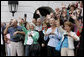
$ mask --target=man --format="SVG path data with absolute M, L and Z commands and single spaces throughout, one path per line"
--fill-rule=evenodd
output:
M 11 49 L 10 47 L 11 52 L 11 56 L 16 56 L 16 52 L 18 56 L 23 56 L 24 51 L 23 53 L 23 47 L 22 42 L 20 38 L 22 36 L 18 37 L 15 35 L 19 34 L 23 34 L 25 33 L 21 31 L 22 29 L 22 27 L 18 26 L 17 23 L 18 23 L 16 19 L 13 19 L 12 24 L 10 26 L 9 24 L 7 25 L 5 30 L 4 31 L 5 36 L 8 32 L 10 35 L 10 43 Z M 11 26 L 12 26 L 12 27 L 11 28 Z
M 5 47 L 6 56 L 11 56 L 10 51 L 10 34 L 6 34 L 8 35 L 4 35 Z M 12 20 L 13 20 L 12 18 L 9 23 L 11 26 L 12 22 Z

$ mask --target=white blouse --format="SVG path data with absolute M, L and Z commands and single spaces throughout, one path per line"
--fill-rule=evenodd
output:
M 29 32 L 28 33 L 28 37 L 27 44 L 30 45 L 34 42 L 33 41 L 32 37 L 29 36 L 30 32 L 33 36 L 34 35 L 33 31 Z
M 68 43 L 69 47 L 68 45 L 69 49 L 74 49 L 74 43 L 74 39 L 73 38 L 68 36 Z M 79 41 L 80 40 L 78 36 L 77 37 L 76 33 L 71 31 L 70 33 L 72 37 L 73 36 L 78 40 L 75 40 L 75 41 Z M 64 38 L 64 34 L 67 34 L 68 33 L 64 32 L 62 39 L 62 42 Z

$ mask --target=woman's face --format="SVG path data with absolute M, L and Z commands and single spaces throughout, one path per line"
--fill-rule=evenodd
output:
M 51 15 L 47 15 L 46 18 L 46 19 L 50 19 L 51 17 Z
M 55 22 L 56 26 L 59 26 L 60 25 L 59 21 L 56 20 Z
M 38 25 L 36 26 L 40 26 L 41 24 L 41 19 L 38 19 L 36 24 Z
M 80 1 L 80 7 L 83 7 L 83 1 Z
M 26 27 L 28 31 L 30 29 L 30 25 L 27 23 Z
M 49 16 L 54 17 L 54 14 L 52 13 L 49 14 L 51 15 Z
M 36 24 L 36 22 L 37 22 L 35 18 L 34 20 L 33 18 L 32 23 Z
M 64 25 L 64 29 L 68 32 L 72 29 L 67 25 Z
M 45 24 L 43 24 L 43 28 L 47 28 L 47 25 Z
M 77 10 L 77 14 L 80 14 L 80 10 L 78 8 Z
M 39 22 L 35 23 L 38 25 L 36 26 L 40 26 L 41 23 Z
M 32 25 L 30 25 L 30 29 L 33 30 L 34 30 L 34 26 Z
M 64 9 L 63 12 L 62 16 L 63 15 L 64 18 L 67 14 L 67 10 Z
M 60 13 L 55 15 L 57 16 L 55 17 L 60 18 Z
M 78 24 L 82 24 L 82 20 L 81 19 L 78 21 L 80 23 Z
M 50 19 L 50 24 L 51 26 L 55 25 L 55 20 L 54 19 Z
M 64 16 L 62 17 L 66 17 L 67 14 L 65 13 L 61 14 Z
M 73 11 L 74 11 L 74 7 L 70 7 L 70 10 Z

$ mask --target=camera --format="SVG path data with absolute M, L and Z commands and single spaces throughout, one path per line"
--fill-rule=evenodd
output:
M 66 36 L 68 36 L 68 34 L 63 35 Z
M 24 14 L 24 17 L 27 17 L 27 14 Z

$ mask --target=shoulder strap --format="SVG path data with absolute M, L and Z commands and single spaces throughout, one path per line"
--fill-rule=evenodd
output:
M 67 36 L 64 36 L 64 38 L 62 42 L 63 43 L 65 39 Z

